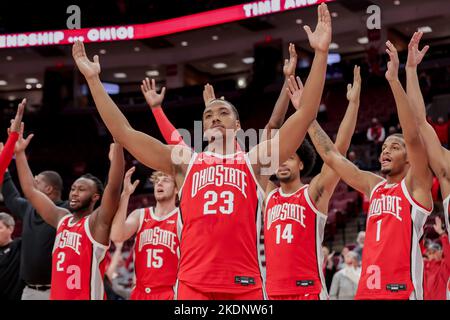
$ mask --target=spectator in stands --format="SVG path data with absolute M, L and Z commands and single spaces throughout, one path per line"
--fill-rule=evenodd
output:
M 367 170 L 367 166 L 361 158 L 362 157 L 357 157 L 355 151 L 351 150 L 348 153 L 347 158 L 360 169 L 363 170 Z
M 393 134 L 398 133 L 397 128 L 394 126 L 390 126 L 388 130 L 388 135 L 392 135 Z
M 436 242 L 432 242 L 427 246 L 426 257 L 424 260 L 424 300 L 445 300 L 447 287 L 450 277 L 450 248 L 449 239 L 442 224 L 442 220 L 437 216 L 435 219 L 434 229 L 438 234 L 441 245 Z
M 29 201 L 21 196 L 14 183 L 8 170 L 5 174 L 3 185 L 1 190 L 4 197 L 6 207 L 10 210 L 11 214 L 22 221 L 22 247 L 21 254 L 20 275 L 27 285 L 23 291 L 22 300 L 48 300 L 50 293 L 51 274 L 52 266 L 52 253 L 56 231 L 53 227 L 44 222 L 44 221 L 32 206 Z M 68 202 L 61 201 L 61 196 L 63 185 L 61 176 L 56 171 L 44 171 L 35 176 L 35 181 L 36 187 L 58 206 L 68 208 Z
M 331 254 L 327 246 L 322 246 L 322 252 L 324 261 L 323 264 L 323 273 L 325 277 L 326 286 L 328 291 L 330 290 L 331 283 L 334 275 L 336 272 L 336 267 L 333 260 L 335 254 L 334 250 Z
M 20 262 L 21 240 L 20 238 L 12 239 L 12 234 L 14 230 L 15 224 L 13 217 L 6 213 L 0 212 L 0 301 L 11 300 L 20 300 L 24 286 L 23 282 L 20 278 Z
M 380 145 L 384 142 L 386 134 L 384 128 L 380 123 L 377 118 L 373 118 L 372 121 L 372 125 L 368 128 L 367 133 L 367 140 L 376 144 L 376 145 Z
M 441 143 L 445 148 L 449 148 L 449 136 L 450 120 L 444 121 L 444 117 L 440 116 L 439 118 L 438 116 L 437 122 L 433 122 L 431 118 L 432 117 L 428 117 L 428 122 L 431 124 L 435 131 Z
M 363 250 L 365 238 L 365 231 L 360 231 L 357 236 L 356 243 L 357 241 L 357 244 L 353 250 L 354 252 L 358 254 L 358 258 L 359 262 L 361 262 Z
M 345 263 L 344 268 L 336 273 L 333 278 L 330 290 L 330 300 L 353 300 L 357 290 L 357 288 L 361 273 L 361 269 L 359 266 L 358 257 L 357 253 L 353 251 L 349 251 L 345 256 Z
M 339 260 L 337 268 L 338 271 L 343 269 L 345 265 L 345 257 L 350 250 L 348 247 L 344 246 L 339 257 Z
M 118 298 L 113 296 L 116 295 L 122 299 L 128 300 L 130 296 L 131 292 L 131 288 L 125 284 L 128 281 L 124 281 L 124 275 L 122 271 L 125 263 L 122 254 L 123 242 L 114 242 L 115 250 L 112 256 L 111 261 L 107 269 L 106 274 L 107 279 L 106 284 L 109 285 L 104 287 L 109 289 L 113 292 L 109 295 L 108 299 L 112 299 L 117 300 Z

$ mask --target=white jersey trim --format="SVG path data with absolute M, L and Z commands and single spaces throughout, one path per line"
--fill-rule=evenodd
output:
M 105 250 L 106 250 L 110 247 L 110 243 L 111 241 L 109 239 L 109 244 L 107 245 L 102 244 L 96 241 L 93 237 L 90 230 L 89 225 L 89 220 L 91 216 L 88 216 L 84 223 L 85 230 L 88 237 L 92 244 Z
M 304 193 L 305 198 L 307 202 L 310 207 L 316 214 L 317 215 L 325 219 L 325 221 L 328 217 L 327 215 L 319 211 L 315 206 L 310 198 L 308 190 L 310 188 L 305 188 Z
M 145 208 L 141 208 L 137 210 L 139 210 L 139 226 L 136 232 L 136 234 L 140 232 L 142 228 L 145 217 Z
M 255 174 L 253 170 L 253 168 L 250 162 L 247 154 L 245 152 L 244 155 L 244 159 L 249 170 L 259 190 L 263 196 L 264 198 L 265 194 L 265 191 L 259 183 L 258 179 L 257 179 Z
M 186 181 L 187 176 L 188 177 L 192 167 L 199 154 L 200 153 L 193 152 L 193 154 L 191 158 L 187 169 L 185 174 L 183 182 L 178 192 L 178 197 L 181 201 L 182 192 L 184 185 Z
M 443 201 L 443 203 L 444 217 L 447 230 L 447 233 L 449 237 L 449 243 L 450 241 L 450 219 L 449 215 L 450 215 L 449 209 L 450 201 L 450 193 Z M 449 300 L 450 298 L 450 287 L 449 285 L 447 289 L 449 292 Z M 449 278 L 449 282 L 450 284 L 450 280 Z
M 417 209 L 420 213 L 427 215 L 431 214 L 431 213 L 433 210 L 433 202 L 430 210 L 428 210 L 426 209 L 420 205 L 415 201 L 413 199 L 408 190 L 406 186 L 405 180 L 404 178 L 401 182 L 401 186 L 402 190 L 405 195 L 405 196 L 412 207 Z
M 269 193 L 266 197 L 265 200 L 265 204 L 267 210 L 267 205 L 270 199 L 273 195 L 274 193 L 278 191 L 279 188 L 276 188 L 270 192 Z
M 58 230 L 64 221 L 73 216 L 73 215 L 69 213 L 69 214 L 66 215 L 62 217 L 59 221 L 57 225 L 56 230 Z
M 153 207 L 151 207 L 149 208 L 150 212 L 150 216 L 155 220 L 160 222 L 165 220 L 169 218 L 175 214 L 180 210 L 178 209 L 180 208 L 176 207 L 171 211 L 165 215 L 161 217 L 156 216 L 155 212 L 154 211 L 155 208 Z
M 374 193 L 381 185 L 382 184 L 387 181 L 385 180 L 387 179 L 383 179 L 378 183 L 377 183 L 371 191 L 370 194 L 369 200 L 370 202 L 372 198 Z
M 281 196 L 287 198 L 292 196 L 300 191 L 304 188 L 308 186 L 308 184 L 306 184 L 302 186 L 292 193 L 284 193 L 281 186 L 280 188 L 279 186 L 279 192 Z

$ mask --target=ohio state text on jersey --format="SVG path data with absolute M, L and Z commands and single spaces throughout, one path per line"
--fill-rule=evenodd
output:
M 108 248 L 108 246 L 103 245 L 94 240 L 89 229 L 89 216 L 83 218 L 74 223 L 72 214 L 68 214 L 61 219 L 58 225 L 52 256 L 52 269 L 51 292 L 50 298 L 53 300 L 100 300 L 104 299 L 104 292 L 103 279 L 105 272 L 105 262 L 104 258 Z
M 246 154 L 242 152 L 229 155 L 221 155 L 208 152 L 194 153 L 186 174 L 185 181 L 180 191 L 180 205 L 183 227 L 180 247 L 181 255 L 179 271 L 179 280 L 197 289 L 207 292 L 223 292 L 238 293 L 262 287 L 259 256 L 257 246 L 260 231 L 261 217 L 260 213 L 263 196 L 263 191 L 257 182 Z
M 266 267 L 267 275 L 266 280 L 268 297 L 275 295 L 301 295 L 310 294 L 319 295 L 321 299 L 328 299 L 327 290 L 322 270 L 323 258 L 321 250 L 327 216 L 316 209 L 308 194 L 308 185 L 305 185 L 292 194 L 284 194 L 280 187 L 274 190 L 267 196 L 264 220 L 264 239 L 266 258 Z
M 156 216 L 153 207 L 149 208 L 144 208 L 140 210 L 140 226 L 136 235 L 134 250 L 134 257 L 136 286 L 134 290 L 150 291 L 156 287 L 164 287 L 176 285 L 179 254 L 179 234 L 181 231 L 179 212 L 178 208 L 161 217 Z
M 362 260 L 362 271 L 355 299 L 423 299 L 423 261 L 419 243 L 423 233 L 423 227 L 430 212 L 418 204 L 411 196 L 406 187 L 404 178 L 399 184 L 388 185 L 385 180 L 381 182 L 372 190 L 366 226 L 366 232 Z

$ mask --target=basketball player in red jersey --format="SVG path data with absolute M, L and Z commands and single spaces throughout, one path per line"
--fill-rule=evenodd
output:
M 443 147 L 440 142 L 433 127 L 427 122 L 426 118 L 425 105 L 423 97 L 421 93 L 417 72 L 417 66 L 422 60 L 430 46 L 426 46 L 421 50 L 419 50 L 419 43 L 424 32 L 415 32 L 408 46 L 408 57 L 406 65 L 407 93 L 410 100 L 411 112 L 411 117 L 410 121 L 414 121 L 414 115 L 422 139 L 425 143 L 429 164 L 439 181 L 441 193 L 443 201 L 444 216 L 448 236 L 450 233 L 450 151 Z M 450 300 L 450 279 L 447 280 L 447 299 Z
M 181 232 L 181 223 L 178 209 L 176 205 L 176 188 L 174 178 L 162 172 L 157 171 L 152 174 L 151 180 L 154 186 L 154 194 L 156 201 L 156 207 L 143 208 L 134 210 L 127 218 L 126 214 L 129 200 L 139 181 L 131 182 L 131 176 L 134 171 L 134 166 L 125 174 L 124 186 L 118 211 L 114 219 L 111 231 L 111 240 L 122 242 L 127 240 L 136 234 L 136 238 L 134 247 L 135 285 L 129 299 L 136 300 L 174 300 L 174 288 L 176 284 L 179 253 L 179 236 Z
M 314 33 L 306 26 L 306 31 L 315 56 L 302 98 L 302 107 L 287 120 L 273 138 L 257 145 L 247 153 L 240 152 L 232 153 L 236 146 L 236 133 L 240 128 L 238 113 L 231 103 L 219 99 L 212 102 L 206 107 L 203 116 L 204 132 L 209 141 L 208 150 L 199 154 L 183 146 L 168 146 L 145 134 L 134 130 L 103 88 L 99 77 L 100 67 L 97 55 L 92 63 L 87 57 L 82 42 L 75 42 L 73 49 L 73 55 L 79 69 L 86 79 L 101 117 L 112 134 L 120 142 L 141 162 L 150 167 L 173 175 L 179 188 L 183 227 L 180 249 L 181 254 L 178 276 L 179 282 L 178 299 L 263 299 L 262 282 L 260 276 L 257 247 L 260 201 L 270 175 L 279 166 L 272 163 L 283 163 L 300 145 L 311 122 L 315 119 L 324 85 L 329 43 L 331 39 L 331 19 L 326 3 L 318 6 L 318 23 Z
M 111 146 L 110 155 L 111 163 L 108 178 L 108 183 L 104 191 L 102 183 L 95 177 L 88 174 L 81 177 L 72 184 L 69 196 L 70 211 L 56 206 L 48 197 L 37 189 L 26 158 L 25 151 L 33 135 L 30 135 L 24 140 L 22 131 L 16 144 L 16 161 L 19 179 L 23 192 L 33 206 L 46 222 L 57 229 L 53 252 L 51 289 L 50 298 L 54 300 L 104 300 L 103 280 L 105 271 L 104 258 L 109 246 L 109 237 L 112 221 L 118 206 L 124 167 L 123 147 L 116 143 Z M 100 206 L 94 210 L 95 203 L 102 197 Z
M 329 138 L 320 128 L 313 128 L 309 135 L 315 141 L 316 149 L 326 164 L 333 168 L 348 185 L 370 197 L 370 204 L 366 226 L 366 235 L 362 260 L 362 273 L 355 299 L 423 299 L 423 262 L 419 245 L 419 241 L 423 233 L 423 226 L 432 208 L 431 188 L 432 176 L 429 169 L 425 148 L 414 121 L 406 121 L 409 110 L 408 98 L 398 78 L 399 61 L 394 47 L 388 40 L 387 49 L 390 59 L 386 72 L 386 76 L 394 96 L 401 125 L 403 129 L 403 135 L 395 134 L 388 137 L 383 144 L 379 160 L 381 164 L 381 172 L 386 175 L 386 179 L 367 171 L 360 170 L 338 152 Z
M 313 178 L 309 185 L 302 183 L 300 173 L 305 176 L 314 165 L 315 153 L 308 141 L 304 141 L 300 148 L 286 162 L 281 165 L 276 174 L 280 184 L 279 188 L 269 183 L 265 205 L 264 228 L 264 239 L 266 259 L 267 283 L 267 291 L 269 299 L 280 300 L 327 300 L 328 296 L 324 276 L 322 272 L 322 245 L 325 226 L 327 217 L 329 201 L 339 180 L 339 176 L 329 167 L 325 163 L 320 173 Z M 355 129 L 359 105 L 361 82 L 359 67 L 355 66 L 353 85 L 348 84 L 347 91 L 348 107 L 337 134 L 335 146 L 344 155 L 350 146 L 351 138 Z M 298 83 L 291 82 L 289 94 L 296 110 L 300 107 L 300 99 L 303 86 L 299 78 L 297 78 Z M 319 126 L 316 119 L 311 126 Z

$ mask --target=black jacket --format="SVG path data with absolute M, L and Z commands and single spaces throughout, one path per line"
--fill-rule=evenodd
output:
M 56 231 L 53 227 L 47 224 L 34 209 L 29 201 L 21 196 L 13 182 L 10 174 L 7 171 L 4 176 L 2 191 L 6 207 L 11 211 L 11 214 L 22 221 L 22 244 L 20 270 L 20 277 L 27 283 L 33 285 L 49 285 L 51 282 L 52 252 Z M 63 207 L 68 208 L 68 201 L 59 201 L 54 204 Z

